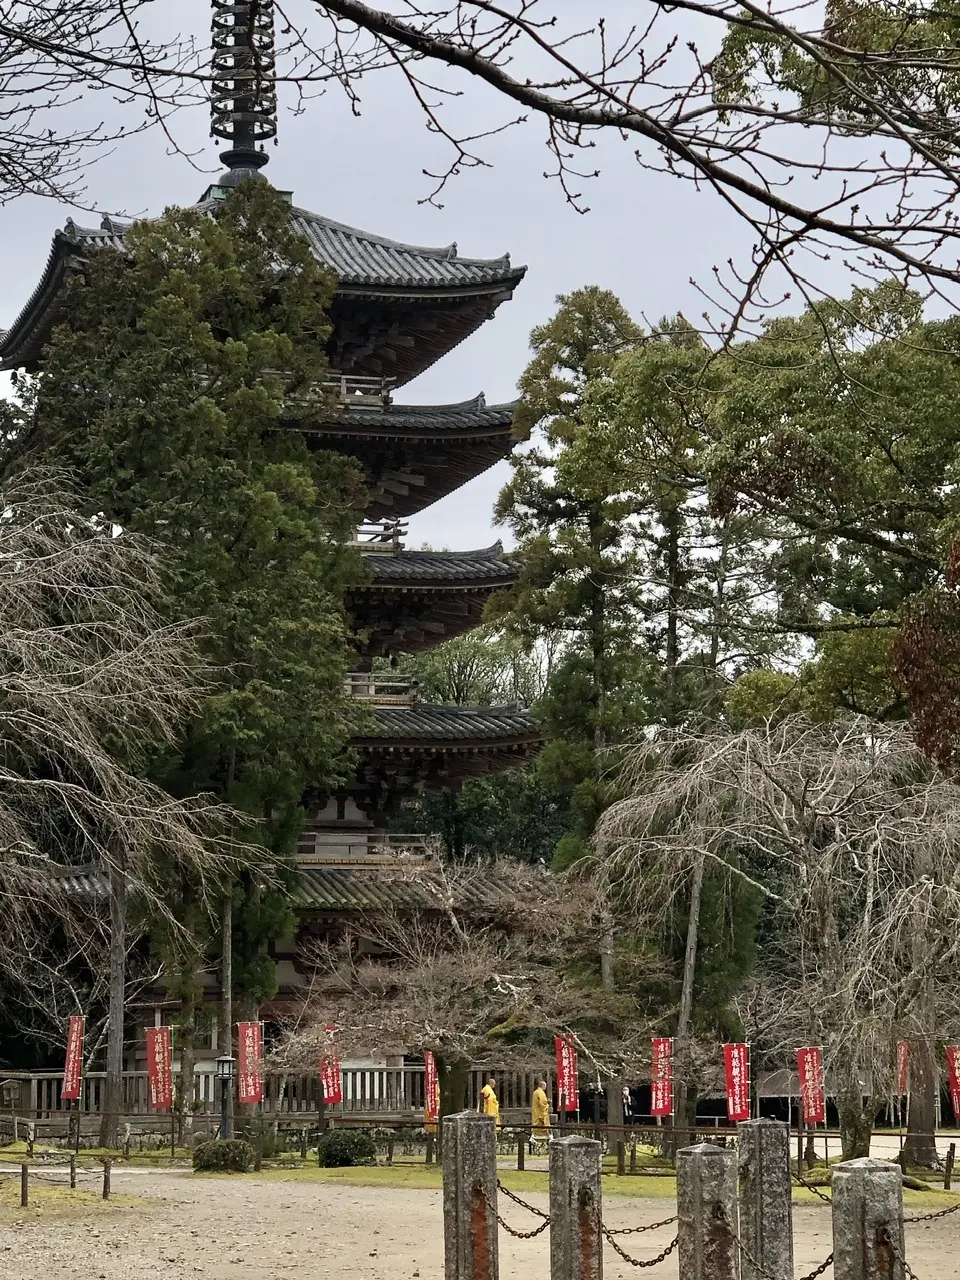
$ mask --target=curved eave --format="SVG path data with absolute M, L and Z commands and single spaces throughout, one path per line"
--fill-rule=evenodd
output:
M 480 440 L 512 434 L 514 418 L 519 401 L 486 406 L 481 396 L 472 401 L 443 406 L 392 405 L 385 409 L 357 409 L 318 415 L 314 417 L 293 421 L 289 424 L 308 436 L 327 436 L 340 440 L 407 441 L 442 441 L 449 438 Z
M 494 707 L 472 708 L 421 704 L 410 708 L 389 707 L 375 709 L 374 716 L 377 730 L 354 739 L 352 744 L 366 751 L 379 752 L 413 749 L 444 752 L 453 751 L 500 750 L 533 746 L 542 739 L 529 712 L 515 707 Z
M 363 555 L 363 561 L 371 576 L 371 580 L 351 588 L 351 594 L 389 594 L 393 592 L 459 592 L 492 591 L 516 582 L 517 570 L 503 560 L 503 545 L 499 542 L 490 547 L 474 551 L 454 552 L 401 551 L 396 553 L 368 553 Z
M 511 266 L 509 257 L 487 260 L 460 258 L 454 245 L 439 249 L 404 244 L 355 229 L 294 208 L 294 225 L 310 242 L 316 258 L 337 273 L 338 286 L 332 311 L 351 308 L 356 300 L 364 306 L 379 301 L 389 309 L 423 306 L 464 312 L 460 321 L 450 320 L 453 327 L 447 341 L 438 340 L 389 371 L 389 342 L 381 353 L 371 352 L 366 364 L 381 364 L 385 371 L 397 376 L 398 385 L 416 376 L 480 326 L 522 281 L 527 268 Z M 0 367 L 7 369 L 34 366 L 60 316 L 58 296 L 71 261 L 80 264 L 85 249 L 123 248 L 125 227 L 110 223 L 101 229 L 79 228 L 68 222 L 68 231 L 56 231 L 46 265 L 36 289 L 0 341 Z M 354 362 L 357 369 L 365 368 L 363 359 Z M 197 208 L 212 207 L 209 201 Z

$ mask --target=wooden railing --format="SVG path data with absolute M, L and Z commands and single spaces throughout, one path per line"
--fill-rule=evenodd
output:
M 324 381 L 324 388 L 328 393 L 332 393 L 341 404 L 350 405 L 363 405 L 367 404 L 381 407 L 389 403 L 391 390 L 395 384 L 396 379 L 347 374 L 330 371 Z
M 375 673 L 351 672 L 346 675 L 345 690 L 348 696 L 370 702 L 378 706 L 416 706 L 420 700 L 418 679 L 410 677 L 387 676 Z
M 377 523 L 366 523 L 360 526 L 351 542 L 351 546 L 358 547 L 367 553 L 380 551 L 392 553 L 403 550 L 403 540 L 407 534 L 408 522 L 397 519 L 392 519 Z
M 343 1103 L 325 1108 L 328 1115 L 368 1119 L 392 1117 L 398 1120 L 419 1121 L 423 1118 L 424 1090 L 423 1066 L 344 1068 L 342 1075 Z M 7 1072 L 0 1080 L 1 1110 L 25 1120 L 65 1119 L 76 1105 L 61 1098 L 62 1074 L 55 1072 Z M 308 1116 L 319 1112 L 320 1082 L 316 1075 L 272 1073 L 265 1075 L 264 1111 L 270 1114 Z M 548 1073 L 496 1072 L 501 1107 L 506 1110 L 528 1110 L 537 1079 Z M 124 1072 L 122 1084 L 122 1113 L 126 1118 L 155 1116 L 148 1103 L 147 1072 Z M 194 1077 L 193 1114 L 218 1116 L 221 1097 L 219 1079 L 213 1071 L 197 1070 Z M 90 1072 L 84 1076 L 80 1112 L 99 1115 L 102 1109 L 105 1077 L 103 1072 Z M 467 1107 L 476 1108 L 487 1071 L 479 1068 L 472 1072 L 468 1084 Z

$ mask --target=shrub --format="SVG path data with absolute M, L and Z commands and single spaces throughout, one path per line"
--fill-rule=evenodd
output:
M 195 1171 L 210 1171 L 246 1173 L 250 1166 L 252 1155 L 251 1147 L 246 1141 L 238 1139 L 208 1141 L 200 1144 L 195 1149 L 193 1155 L 193 1167 Z
M 373 1136 L 363 1131 L 342 1129 L 329 1131 L 321 1137 L 318 1146 L 318 1159 L 321 1167 L 339 1167 L 352 1166 L 370 1163 L 375 1160 L 376 1148 Z

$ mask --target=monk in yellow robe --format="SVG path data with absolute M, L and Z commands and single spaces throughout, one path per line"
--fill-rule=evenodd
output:
M 498 1130 L 501 1126 L 499 1104 L 496 1092 L 495 1078 L 491 1076 L 481 1091 L 479 1111 L 486 1116 L 493 1116 Z
M 531 1113 L 531 1129 L 533 1138 L 541 1140 L 549 1138 L 551 1121 L 550 1104 L 546 1091 L 546 1081 L 540 1081 L 532 1096 Z

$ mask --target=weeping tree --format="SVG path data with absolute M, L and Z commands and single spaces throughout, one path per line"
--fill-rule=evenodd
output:
M 597 959 L 607 917 L 595 888 L 583 878 L 573 880 L 510 861 L 485 865 L 435 866 L 400 875 L 407 899 L 417 894 L 419 911 L 367 914 L 346 935 L 314 952 L 311 992 L 277 1058 L 282 1065 L 314 1068 L 325 1044 L 324 1027 L 335 1023 L 344 1053 L 432 1052 L 437 1059 L 443 1115 L 464 1108 L 471 1068 L 482 1065 L 543 1070 L 553 1059 L 553 1036 L 562 1032 L 575 1036 L 583 1068 L 599 1082 L 635 1071 L 648 1052 L 647 1023 L 633 1000 L 604 989 Z
M 104 521 L 81 516 L 79 499 L 56 473 L 22 472 L 6 479 L 0 491 L 0 956 L 8 987 L 31 981 L 41 960 L 36 944 L 59 919 L 64 939 L 79 936 L 82 907 L 67 889 L 77 870 L 89 871 L 98 899 L 86 914 L 88 937 L 84 952 L 104 965 L 107 1076 L 101 1142 L 115 1146 L 121 1101 L 128 950 L 132 942 L 131 913 L 176 922 L 165 892 L 171 867 L 186 870 L 203 889 L 232 863 L 231 845 L 223 833 L 229 814 L 201 795 L 175 798 L 146 779 L 153 761 L 174 739 L 202 696 L 204 674 L 193 624 L 169 625 L 157 607 L 165 582 L 161 563 L 149 543 Z M 90 947 L 102 927 L 104 948 Z
M 720 876 L 731 885 L 745 885 L 764 900 L 765 925 L 759 961 L 767 990 L 778 995 L 779 1018 L 766 1024 L 764 1037 L 786 1059 L 800 1043 L 822 1043 L 836 1096 L 845 1158 L 868 1154 L 874 1114 L 893 1077 L 891 1046 L 901 1037 L 917 1045 L 907 1158 L 918 1164 L 936 1162 L 932 1105 L 939 1078 L 935 1046 L 956 1021 L 944 975 L 951 972 L 958 945 L 960 913 L 960 791 L 922 758 L 907 727 L 855 717 L 823 724 L 795 716 L 734 733 L 719 726 L 667 732 L 633 751 L 621 771 L 625 797 L 604 815 L 596 836 L 601 876 L 665 920 L 673 902 L 696 877 Z M 691 989 L 700 958 L 694 930 L 684 961 L 684 990 Z

